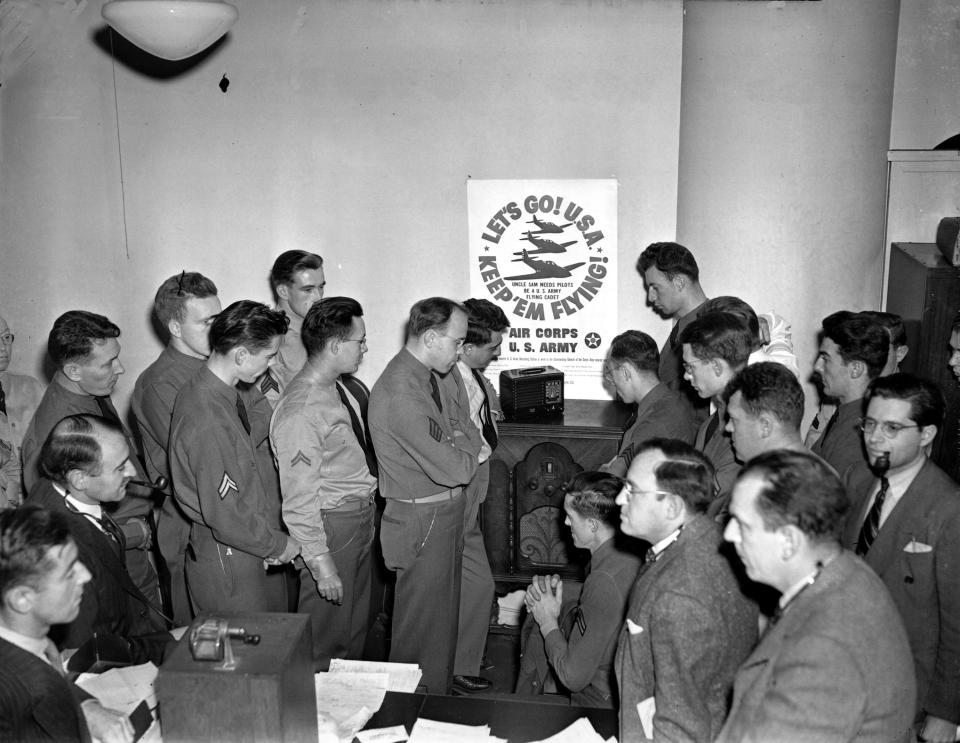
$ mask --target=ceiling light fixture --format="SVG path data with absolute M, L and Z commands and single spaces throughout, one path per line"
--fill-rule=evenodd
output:
M 226 33 L 238 18 L 237 8 L 221 0 L 114 0 L 102 6 L 102 17 L 115 30 L 137 46 L 158 57 L 173 61 L 181 60 L 194 55 L 205 49 Z

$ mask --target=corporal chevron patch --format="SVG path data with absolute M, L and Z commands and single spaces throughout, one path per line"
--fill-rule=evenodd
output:
M 225 471 L 218 489 L 218 492 L 222 500 L 228 495 L 231 490 L 238 494 L 239 492 L 237 485 Z
M 279 388 L 278 381 L 273 376 L 271 370 L 268 369 L 264 374 L 261 380 L 260 386 L 260 390 L 265 396 L 271 389 L 279 394 Z
M 432 418 L 428 418 L 428 432 L 431 438 L 438 442 L 442 441 L 444 436 L 442 426 Z
M 290 463 L 290 467 L 294 467 L 301 463 L 307 465 L 308 467 L 312 465 L 311 459 L 305 455 L 305 454 L 302 450 L 298 450 L 297 454 L 293 458 Z

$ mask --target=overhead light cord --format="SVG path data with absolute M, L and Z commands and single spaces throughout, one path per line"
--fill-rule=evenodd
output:
M 115 118 L 117 134 L 118 158 L 120 178 L 122 215 L 125 253 L 128 261 L 130 259 L 125 198 L 125 189 L 120 130 L 116 76 L 116 59 L 114 51 L 113 39 L 114 33 L 113 29 L 108 27 L 109 32 L 114 95 L 115 107 Z

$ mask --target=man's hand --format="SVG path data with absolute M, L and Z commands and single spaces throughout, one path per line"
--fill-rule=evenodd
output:
M 558 574 L 550 576 L 536 576 L 528 589 L 525 601 L 527 608 L 540 628 L 541 634 L 545 637 L 551 632 L 558 628 L 558 620 L 562 604 L 563 584 Z
M 920 729 L 918 740 L 934 743 L 953 743 L 957 737 L 957 724 L 928 714 L 925 719 Z
M 305 560 L 304 561 L 316 582 L 319 595 L 326 600 L 337 605 L 342 604 L 343 594 L 343 586 L 335 564 L 331 556 L 327 554 Z
M 134 739 L 134 728 L 127 716 L 118 711 L 106 708 L 96 699 L 91 699 L 83 702 L 81 707 L 93 740 L 105 743 L 131 743 Z
M 279 556 L 271 558 L 265 558 L 264 563 L 265 567 L 280 565 L 288 563 L 300 554 L 301 550 L 301 546 L 296 540 L 287 535 L 287 542 L 283 552 Z

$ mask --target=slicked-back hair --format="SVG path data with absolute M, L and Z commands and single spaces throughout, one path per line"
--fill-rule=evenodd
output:
M 316 270 L 323 267 L 323 258 L 316 254 L 301 250 L 290 250 L 284 252 L 277 257 L 271 269 L 270 278 L 271 286 L 275 293 L 279 284 L 290 284 L 293 280 L 293 274 L 303 270 Z
M 733 370 L 741 369 L 746 365 L 754 344 L 754 339 L 740 318 L 727 312 L 710 312 L 700 315 L 686 326 L 679 336 L 679 343 L 690 345 L 693 355 L 701 361 L 720 359 L 726 361 Z
M 482 345 L 490 342 L 493 331 L 503 333 L 510 325 L 508 318 L 504 312 L 499 306 L 488 300 L 471 298 L 466 300 L 462 304 L 467 314 L 468 328 L 465 343 L 476 345 Z
M 165 327 L 174 319 L 182 323 L 186 316 L 186 302 L 191 299 L 201 299 L 212 296 L 217 296 L 218 292 L 216 287 L 212 280 L 197 272 L 188 272 L 184 271 L 168 278 L 161 284 L 156 293 L 154 301 L 154 313 L 158 321 Z
M 645 451 L 658 450 L 666 457 L 666 461 L 660 462 L 654 469 L 658 489 L 675 494 L 685 502 L 688 512 L 696 514 L 705 513 L 715 496 L 716 488 L 715 470 L 709 459 L 701 452 L 688 443 L 677 439 L 654 438 L 646 441 L 641 444 L 634 459 Z
M 627 330 L 614 338 L 611 342 L 609 353 L 610 360 L 616 363 L 631 363 L 637 370 L 658 373 L 659 368 L 660 355 L 655 341 L 647 334 L 638 330 Z
M 839 354 L 846 365 L 854 361 L 861 361 L 865 366 L 870 380 L 877 378 L 885 366 L 889 355 L 890 339 L 887 330 L 874 320 L 861 313 L 853 313 L 846 311 L 841 311 L 825 317 L 822 323 L 823 336 L 831 340 L 837 345 Z
M 73 470 L 79 470 L 93 476 L 99 475 L 102 470 L 102 450 L 100 439 L 105 433 L 114 433 L 124 438 L 124 432 L 117 424 L 103 417 L 86 414 L 66 416 L 54 426 L 41 448 L 38 463 L 41 474 L 58 485 L 65 486 L 68 482 L 67 474 Z
M 27 503 L 17 508 L 11 508 L 0 510 L 0 598 L 17 586 L 25 585 L 37 590 L 42 589 L 45 577 L 54 566 L 48 554 L 49 550 L 65 545 L 71 540 L 68 521 L 65 515 Z
M 883 377 L 879 377 L 871 382 L 865 395 L 867 406 L 873 398 L 901 400 L 910 403 L 910 419 L 918 426 L 922 427 L 931 425 L 942 426 L 945 414 L 946 403 L 941 389 L 933 382 L 908 373 L 896 373 Z
M 570 508 L 583 518 L 594 518 L 612 528 L 618 529 L 620 521 L 620 511 L 615 501 L 624 484 L 622 479 L 612 474 L 596 471 L 587 471 L 576 474 L 565 486 L 565 495 L 570 497 Z
M 802 388 L 794 374 L 783 365 L 775 362 L 758 362 L 747 366 L 736 375 L 728 384 L 723 395 L 728 403 L 730 399 L 739 390 L 744 409 L 754 418 L 765 412 L 772 415 L 788 429 L 799 431 L 804 411 L 805 396 Z
M 250 300 L 241 300 L 230 305 L 215 317 L 210 329 L 210 344 L 212 352 L 224 355 L 230 351 L 241 346 L 252 352 L 258 352 L 269 346 L 275 337 L 285 335 L 290 322 L 284 311 L 272 309 L 263 304 Z
M 640 255 L 637 262 L 637 270 L 643 276 L 649 268 L 654 267 L 671 279 L 680 274 L 686 275 L 694 281 L 699 281 L 699 268 L 693 255 L 686 247 L 674 242 L 657 242 L 649 245 Z
M 756 500 L 756 507 L 767 532 L 788 525 L 794 525 L 813 542 L 834 542 L 839 540 L 850 505 L 845 487 L 834 470 L 821 459 L 809 453 L 782 449 L 763 453 L 747 462 L 738 477 L 738 482 L 749 476 L 759 476 L 765 483 Z
M 758 316 L 752 307 L 746 302 L 738 297 L 727 295 L 709 298 L 702 306 L 699 315 L 716 311 L 729 313 L 741 319 L 743 323 L 753 338 L 756 346 L 760 345 L 760 328 Z
M 407 325 L 406 335 L 408 339 L 419 337 L 429 330 L 443 328 L 447 325 L 453 312 L 458 309 L 466 314 L 466 308 L 453 300 L 441 297 L 431 297 L 415 303 L 411 308 Z
M 362 306 L 355 299 L 348 297 L 329 297 L 314 303 L 309 309 L 302 323 L 301 336 L 305 348 L 309 356 L 314 356 L 323 349 L 328 340 L 333 338 L 344 339 L 351 333 L 353 319 L 363 316 Z
M 891 343 L 896 346 L 906 346 L 908 343 L 904 322 L 901 316 L 893 313 L 878 311 L 862 311 L 860 314 L 884 327 L 888 334 Z
M 57 368 L 61 369 L 68 363 L 84 362 L 92 352 L 95 343 L 103 343 L 108 339 L 120 337 L 120 328 L 104 316 L 81 310 L 73 310 L 65 313 L 56 319 L 48 337 L 48 353 Z

